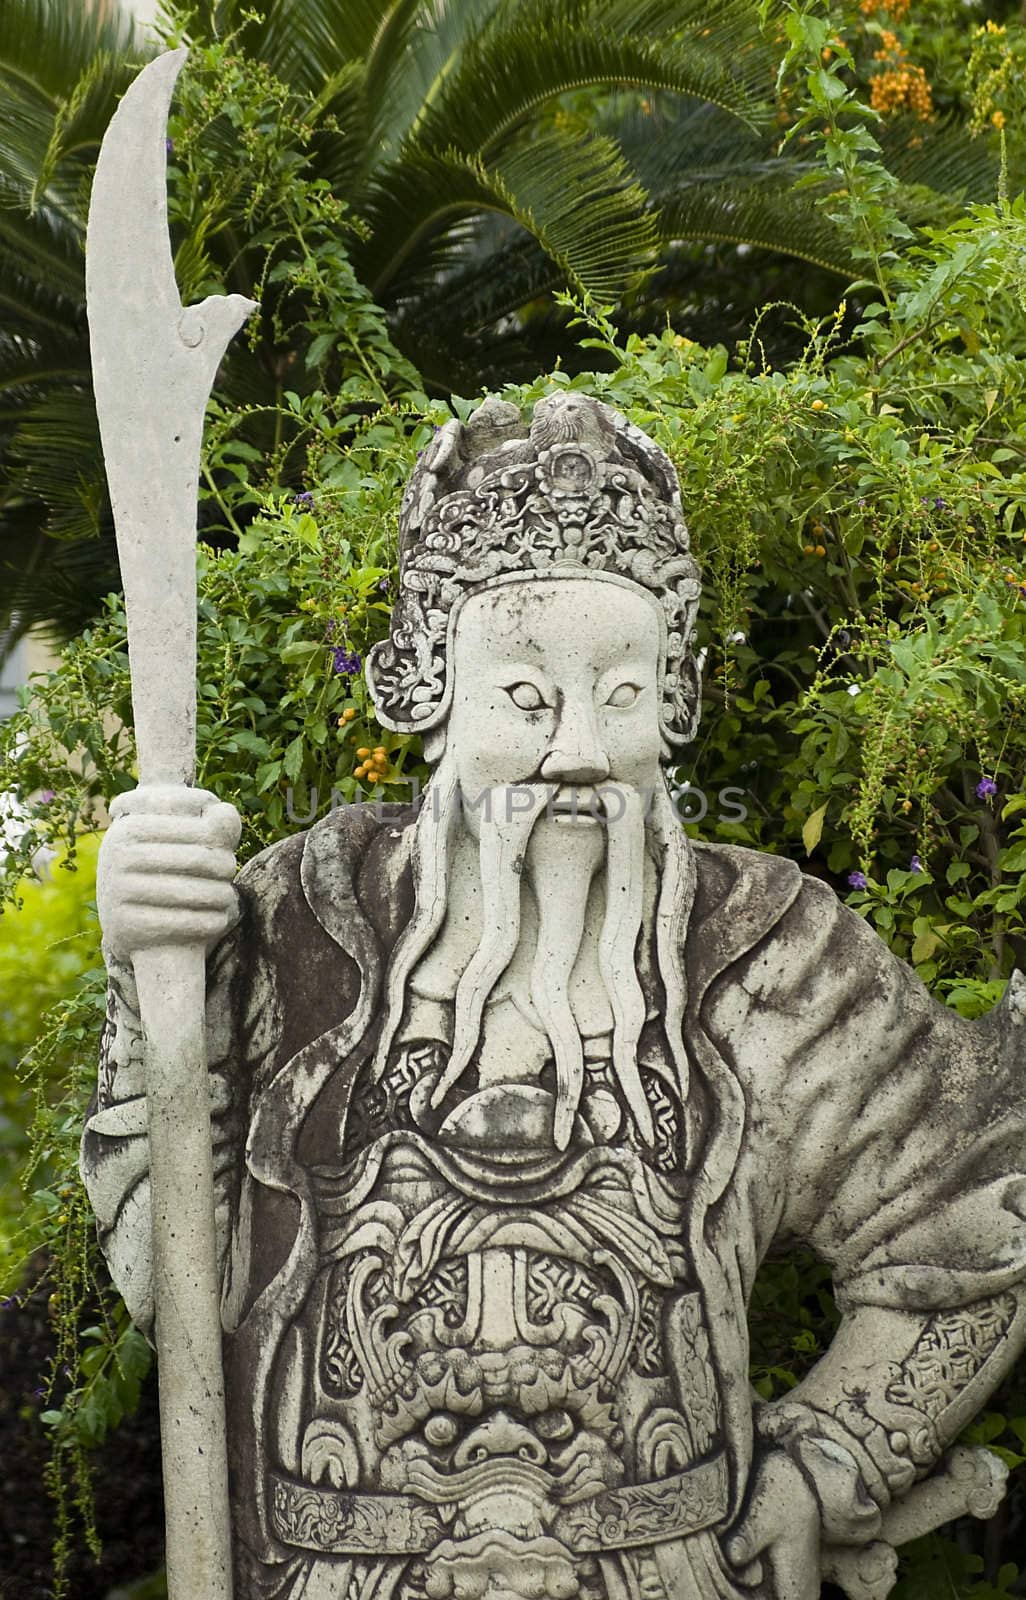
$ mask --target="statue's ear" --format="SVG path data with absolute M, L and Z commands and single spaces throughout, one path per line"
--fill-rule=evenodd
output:
M 694 739 L 698 729 L 701 712 L 701 673 L 694 655 L 688 650 L 675 665 L 674 682 L 665 689 L 663 701 L 663 717 L 665 729 L 675 744 L 687 743 Z
M 427 731 L 423 737 L 423 747 L 425 760 L 433 765 L 440 761 L 445 751 L 446 739 L 446 725 L 444 721 L 442 724 Z

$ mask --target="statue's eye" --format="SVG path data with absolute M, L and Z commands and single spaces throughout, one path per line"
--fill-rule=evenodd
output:
M 424 1435 L 428 1442 L 437 1447 L 445 1446 L 453 1442 L 457 1435 L 458 1427 L 454 1418 L 446 1413 L 437 1413 L 429 1418 L 424 1425 Z
M 515 705 L 521 709 L 530 711 L 543 708 L 546 703 L 540 691 L 534 684 L 524 681 L 508 687 L 506 691 Z
M 607 698 L 606 705 L 618 708 L 626 708 L 632 706 L 636 701 L 640 692 L 640 686 L 628 682 L 624 682 L 617 686 Z
M 536 1432 L 543 1439 L 550 1442 L 559 1442 L 571 1436 L 575 1430 L 572 1417 L 565 1410 L 551 1410 L 536 1417 L 533 1424 Z

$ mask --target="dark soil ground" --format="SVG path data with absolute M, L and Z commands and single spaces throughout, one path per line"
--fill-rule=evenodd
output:
M 51 1285 L 44 1279 L 22 1307 L 11 1303 L 0 1309 L 0 1600 L 49 1600 L 53 1592 L 53 1507 L 44 1484 L 44 1469 L 49 1456 L 49 1437 L 38 1416 L 43 1404 L 38 1392 L 50 1363 L 53 1341 L 47 1304 Z M 95 1454 L 96 1517 L 104 1551 L 98 1564 L 80 1542 L 67 1574 L 67 1600 L 106 1600 L 113 1590 L 131 1585 L 160 1569 L 163 1552 L 163 1517 L 155 1377 L 149 1376 L 137 1414 L 122 1423 L 106 1448 Z

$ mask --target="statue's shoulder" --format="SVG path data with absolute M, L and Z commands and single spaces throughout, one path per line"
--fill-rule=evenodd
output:
M 369 869 L 393 877 L 396 865 L 406 860 L 411 827 L 417 817 L 415 807 L 378 803 L 338 806 L 313 825 L 275 842 L 249 860 L 240 872 L 236 884 L 248 902 L 267 909 L 296 894 L 319 900 L 323 896 L 345 901 L 353 899 L 358 879 Z
M 806 874 L 789 858 L 733 845 L 694 842 L 697 884 L 691 925 L 698 936 L 694 942 L 696 957 L 713 972 L 720 971 L 755 949 L 765 939 L 786 933 L 789 939 L 810 934 L 814 925 L 821 927 L 836 916 L 851 916 L 827 883 Z
M 759 898 L 769 897 L 778 902 L 783 895 L 789 905 L 810 880 L 790 858 L 730 844 L 694 841 L 693 846 L 696 864 L 697 891 L 709 905 L 728 896 L 747 895 Z

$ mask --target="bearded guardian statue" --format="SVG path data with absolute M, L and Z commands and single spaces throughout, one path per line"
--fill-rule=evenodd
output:
M 1024 987 L 1018 974 L 996 1012 L 971 1024 L 938 1004 L 857 915 L 787 859 L 689 840 L 674 814 L 662 769 L 696 733 L 700 683 L 691 645 L 700 590 L 671 463 L 641 431 L 601 403 L 571 392 L 539 403 L 530 422 L 496 399 L 440 432 L 411 477 L 400 516 L 401 595 L 367 678 L 383 726 L 422 735 L 434 775 L 419 807 L 346 807 L 252 860 L 233 883 L 237 815 L 207 793 L 140 789 L 120 802 L 102 851 L 99 896 L 110 976 L 109 1022 L 81 1159 L 111 1271 L 140 1327 L 152 1316 L 146 1122 L 131 954 L 155 939 L 208 940 L 208 1018 L 237 1594 L 259 1600 L 814 1600 L 828 1576 L 856 1600 L 883 1600 L 894 1580 L 894 1545 L 968 1509 L 985 1514 L 1001 1495 L 993 1458 L 947 1448 L 1008 1369 L 1026 1339 L 1026 1157 L 1022 1087 Z M 763 1405 L 748 1384 L 747 1306 L 760 1263 L 795 1245 L 829 1263 L 843 1320 L 830 1349 L 788 1398 Z

